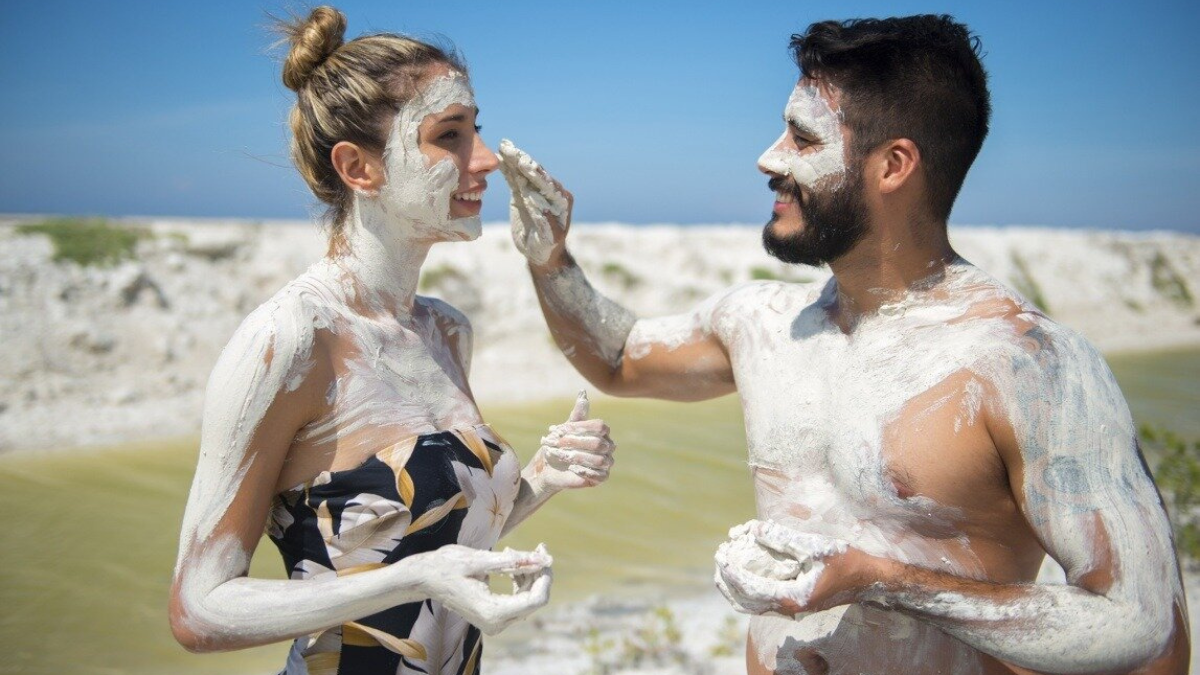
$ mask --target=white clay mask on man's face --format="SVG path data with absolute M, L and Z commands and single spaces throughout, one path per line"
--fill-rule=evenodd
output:
M 477 216 L 454 218 L 450 216 L 451 195 L 459 188 L 460 172 L 451 155 L 432 162 L 420 149 L 419 128 L 428 116 L 443 113 L 455 103 L 473 110 L 476 106 L 467 75 L 454 71 L 431 79 L 418 95 L 401 107 L 395 118 L 384 152 L 384 162 L 387 182 L 380 192 L 380 206 L 392 216 L 404 221 L 412 230 L 413 235 L 434 240 L 471 240 L 481 235 L 481 219 Z
M 772 173 L 790 177 L 801 187 L 812 189 L 820 180 L 831 176 L 839 183 L 846 170 L 844 151 L 844 138 L 841 127 L 841 114 L 832 109 L 818 87 L 802 81 L 792 92 L 784 112 L 784 118 L 789 127 L 775 144 L 766 151 L 758 160 L 759 167 Z M 793 126 L 815 142 L 816 148 L 802 152 L 791 141 Z

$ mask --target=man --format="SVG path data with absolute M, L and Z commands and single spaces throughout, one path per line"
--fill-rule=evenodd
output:
M 1104 360 L 1088 343 L 955 254 L 945 229 L 955 196 L 987 133 L 990 103 L 976 39 L 948 16 L 816 23 L 791 41 L 802 76 L 784 111 L 785 133 L 758 161 L 777 199 L 763 238 L 768 252 L 787 262 L 830 265 L 834 276 L 821 288 L 761 281 L 723 291 L 686 316 L 642 321 L 593 290 L 564 247 L 571 197 L 512 145 L 502 146 L 502 168 L 514 189 L 514 237 L 527 257 L 551 333 L 577 369 L 603 391 L 618 395 L 696 401 L 737 391 L 743 404 L 759 519 L 735 528 L 717 553 L 717 585 L 735 607 L 752 615 L 746 656 L 750 673 L 1185 673 L 1189 654 L 1185 601 L 1168 521 L 1140 454 L 1129 410 Z M 1065 568 L 1066 584 L 1033 583 L 1046 554 Z

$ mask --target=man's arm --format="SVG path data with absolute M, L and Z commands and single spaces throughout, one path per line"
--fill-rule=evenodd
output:
M 724 346 L 711 328 L 712 301 L 691 313 L 665 319 L 639 320 L 633 313 L 594 290 L 565 245 L 573 198 L 527 155 L 505 140 L 500 147 L 500 167 L 513 192 L 511 211 L 514 240 L 519 250 L 526 256 L 543 312 L 555 342 L 580 373 L 601 390 L 609 394 L 682 400 L 704 400 L 735 391 L 731 364 Z
M 1036 324 L 1023 337 L 1028 351 L 988 374 L 993 386 L 985 418 L 1008 472 L 1014 497 L 1045 549 L 1067 571 L 1067 585 L 990 583 L 871 556 L 837 541 L 792 531 L 771 523 L 754 523 L 749 528 L 760 546 L 812 562 L 797 578 L 773 579 L 750 573 L 718 555 L 718 584 L 736 606 L 752 613 L 813 611 L 856 601 L 881 606 L 926 620 L 966 643 L 1020 669 L 1051 673 L 1186 673 L 1189 655 L 1186 608 L 1169 526 L 1161 500 L 1142 461 L 1128 409 L 1112 375 L 1097 352 L 1079 338 L 1061 333 L 1050 337 Z

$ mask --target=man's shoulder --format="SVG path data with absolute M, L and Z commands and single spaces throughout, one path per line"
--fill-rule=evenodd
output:
M 775 280 L 754 280 L 741 283 L 724 289 L 711 297 L 708 302 L 712 304 L 713 308 L 729 314 L 758 316 L 765 310 L 773 310 L 777 312 L 802 309 L 819 301 L 828 284 L 826 280 L 800 283 Z

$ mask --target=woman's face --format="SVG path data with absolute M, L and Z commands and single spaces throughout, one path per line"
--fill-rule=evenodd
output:
M 458 168 L 459 180 L 457 188 L 451 195 L 449 215 L 453 218 L 479 216 L 482 196 L 487 187 L 486 176 L 498 167 L 498 160 L 494 152 L 485 145 L 479 132 L 482 128 L 477 124 L 478 108 L 455 103 L 440 113 L 431 114 L 424 119 L 419 128 L 420 149 L 430 165 L 447 158 Z
M 413 235 L 434 240 L 463 240 L 477 238 L 481 232 L 480 212 L 482 195 L 487 185 L 485 176 L 499 166 L 497 158 L 479 136 L 476 124 L 478 112 L 467 76 L 444 66 L 433 70 L 417 95 L 400 109 L 393 123 L 383 157 L 387 183 L 379 194 L 385 211 L 394 212 L 413 229 Z

